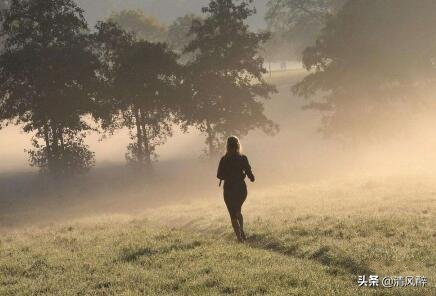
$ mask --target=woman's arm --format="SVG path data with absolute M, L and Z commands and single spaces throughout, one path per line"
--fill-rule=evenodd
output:
M 217 175 L 217 178 L 221 180 L 225 180 L 224 171 L 224 163 L 223 158 L 222 158 L 219 163 Z
M 244 171 L 246 175 L 247 175 L 251 182 L 253 182 L 255 181 L 255 177 L 253 173 L 247 157 L 245 156 L 243 157 L 244 165 Z

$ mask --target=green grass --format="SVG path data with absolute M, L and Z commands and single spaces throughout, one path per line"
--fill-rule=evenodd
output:
M 95 218 L 42 228 L 32 228 L 6 233 L 1 237 L 0 270 L 0 295 L 221 295 L 225 294 L 252 295 L 435 295 L 436 271 L 435 193 L 430 186 L 406 185 L 401 182 L 393 184 L 356 182 L 313 185 L 293 185 L 278 187 L 270 190 L 252 192 L 245 208 L 249 238 L 246 244 L 236 243 L 221 199 L 200 201 L 150 210 L 139 216 L 118 216 Z M 381 276 L 422 275 L 429 279 L 428 288 L 357 288 L 357 275 L 377 274 Z

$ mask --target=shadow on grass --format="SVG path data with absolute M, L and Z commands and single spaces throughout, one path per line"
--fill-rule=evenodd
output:
M 367 265 L 350 257 L 336 253 L 329 246 L 323 246 L 310 255 L 305 254 L 298 244 L 292 244 L 288 245 L 284 244 L 278 240 L 262 234 L 256 234 L 249 236 L 246 243 L 251 247 L 274 252 L 287 256 L 291 256 L 300 259 L 307 259 L 315 261 L 325 266 L 332 268 L 333 272 L 337 272 L 338 268 L 341 271 L 349 273 L 353 275 L 364 274 L 372 274 L 373 272 Z
M 119 255 L 121 261 L 128 262 L 133 262 L 137 260 L 139 258 L 145 256 L 150 256 L 156 253 L 157 252 L 149 248 L 141 248 L 137 249 L 123 248 L 121 252 L 120 257 Z
M 139 248 L 123 248 L 120 253 L 119 259 L 124 262 L 133 262 L 137 260 L 141 257 L 145 257 L 149 256 L 166 254 L 173 251 L 182 251 L 191 250 L 196 248 L 202 245 L 202 243 L 198 241 L 194 241 L 186 244 L 173 244 L 156 249 L 152 249 L 147 247 Z

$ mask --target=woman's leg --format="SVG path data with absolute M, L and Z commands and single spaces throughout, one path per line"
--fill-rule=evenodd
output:
M 244 240 L 246 240 L 246 236 L 244 230 L 244 225 L 243 227 L 244 222 L 243 220 L 243 216 L 241 212 L 240 211 L 237 215 L 237 219 L 239 223 L 240 228 L 241 238 Z
M 241 228 L 238 220 L 239 220 L 237 216 L 235 215 L 231 215 L 231 222 L 236 236 L 239 242 L 243 242 L 244 238 L 243 240 Z

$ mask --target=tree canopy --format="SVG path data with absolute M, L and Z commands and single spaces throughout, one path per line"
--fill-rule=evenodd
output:
M 167 30 L 162 24 L 138 11 L 124 11 L 112 15 L 109 21 L 98 23 L 95 31 L 90 31 L 84 17 L 84 11 L 71 0 L 10 0 L 7 9 L 1 9 L 1 36 L 4 40 L 0 55 L 0 126 L 11 124 L 18 125 L 32 136 L 33 149 L 28 151 L 31 165 L 55 176 L 68 176 L 88 171 L 95 163 L 95 155 L 85 143 L 86 136 L 92 131 L 110 134 L 117 129 L 126 128 L 130 133 L 132 141 L 127 148 L 126 159 L 137 167 L 151 169 L 153 160 L 157 157 L 156 148 L 172 136 L 172 129 L 176 123 L 186 131 L 188 127 L 195 127 L 207 135 L 208 155 L 215 155 L 222 149 L 226 138 L 231 135 L 245 136 L 252 130 L 259 129 L 269 135 L 274 134 L 279 127 L 265 115 L 264 103 L 276 90 L 264 80 L 264 61 L 259 52 L 269 37 L 269 33 L 253 33 L 245 21 L 256 12 L 251 6 L 252 1 L 212 0 L 203 10 L 206 19 L 192 15 L 177 19 L 171 26 L 169 33 L 170 46 L 161 42 L 167 40 Z M 181 54 L 184 59 L 179 65 Z
M 116 23 L 126 30 L 126 31 L 134 33 L 138 38 L 151 42 L 162 42 L 166 41 L 167 35 L 167 29 L 165 25 L 161 23 L 155 18 L 152 16 L 148 16 L 141 10 L 124 10 L 117 13 L 113 13 L 110 17 L 108 21 L 111 22 Z
M 72 0 L 55 0 L 51 1 L 39 0 L 11 0 L 10 9 L 2 11 L 3 27 L 2 32 L 5 36 L 5 47 L 0 57 L 0 121 L 22 125 L 25 132 L 36 132 L 33 142 L 35 150 L 29 151 L 31 164 L 59 175 L 88 169 L 94 162 L 93 154 L 84 143 L 85 131 L 92 129 L 82 117 L 92 111 L 94 92 L 98 80 L 95 74 L 99 66 L 98 60 L 93 53 L 90 40 L 86 34 L 87 25 L 83 17 L 83 12 Z
M 266 117 L 261 99 L 269 99 L 271 94 L 275 92 L 275 88 L 265 82 L 263 76 L 266 72 L 263 59 L 259 55 L 260 46 L 268 39 L 269 35 L 265 33 L 251 33 L 245 20 L 256 11 L 250 7 L 250 1 L 243 1 L 239 4 L 235 4 L 233 0 L 213 0 L 202 10 L 206 15 L 204 21 L 194 21 L 191 32 L 196 37 L 186 48 L 185 52 L 195 54 L 195 59 L 188 66 L 188 75 L 193 91 L 192 99 L 194 108 L 185 111 L 187 122 L 196 126 L 207 135 L 208 154 L 215 154 L 221 150 L 226 137 L 231 135 L 244 136 L 252 129 L 260 128 L 268 134 L 272 134 L 277 130 L 277 126 Z
M 168 28 L 168 33 L 167 42 L 170 48 L 182 56 L 182 62 L 185 63 L 193 59 L 193 54 L 187 55 L 183 55 L 184 50 L 192 41 L 195 37 L 194 34 L 190 34 L 191 28 L 194 22 L 200 22 L 203 20 L 198 16 L 193 14 L 189 14 L 182 17 L 177 18 Z
M 147 41 L 137 39 L 114 24 L 102 22 L 99 26 L 98 40 L 104 44 L 110 58 L 107 62 L 110 66 L 109 77 L 109 90 L 105 99 L 109 104 L 111 114 L 108 128 L 116 128 L 127 127 L 130 131 L 133 143 L 129 144 L 126 157 L 129 162 L 141 168 L 151 169 L 153 159 L 156 155 L 156 147 L 164 143 L 168 137 L 172 135 L 172 127 L 177 107 L 176 93 L 179 83 L 179 66 L 177 62 L 177 56 L 162 43 L 151 43 Z
M 406 116 L 395 111 L 406 103 L 410 106 L 421 98 L 427 87 L 435 82 L 436 74 L 435 60 L 436 56 L 436 36 L 433 31 L 436 26 L 436 2 L 431 0 L 413 2 L 406 0 L 350 0 L 337 15 L 329 20 L 315 44 L 305 50 L 303 60 L 305 67 L 312 72 L 294 87 L 294 92 L 299 95 L 314 98 L 308 107 L 322 111 L 324 115 L 323 130 L 326 134 L 348 137 L 358 137 L 362 135 L 376 135 L 387 121 L 392 124 L 406 120 Z M 411 112 L 410 108 L 402 109 Z
M 342 7 L 346 0 L 269 0 L 267 4 L 267 12 L 265 18 L 268 24 L 268 28 L 282 39 L 287 41 L 290 52 L 289 58 L 295 57 L 300 60 L 303 49 L 313 44 L 324 26 L 329 16 L 333 15 Z

